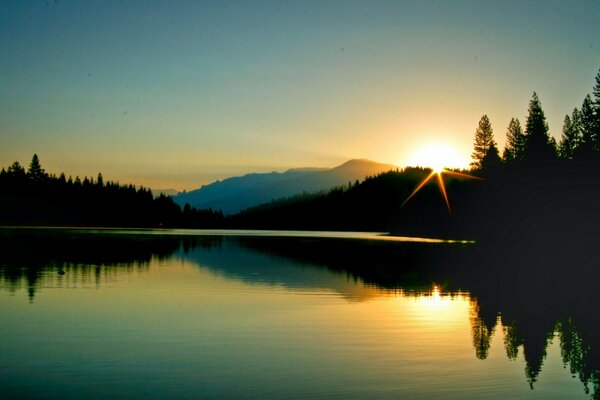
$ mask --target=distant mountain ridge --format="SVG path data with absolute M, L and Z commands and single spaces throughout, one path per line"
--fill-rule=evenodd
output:
M 353 159 L 333 168 L 300 168 L 290 169 L 284 172 L 253 173 L 214 182 L 192 191 L 178 194 L 173 197 L 174 201 L 182 206 L 188 203 L 192 206 L 200 209 L 205 208 L 220 209 L 226 214 L 232 214 L 247 208 L 271 201 L 278 198 L 287 197 L 306 192 L 314 192 L 326 190 L 358 180 L 362 181 L 365 177 L 376 175 L 399 167 L 389 164 L 384 164 L 365 159 Z

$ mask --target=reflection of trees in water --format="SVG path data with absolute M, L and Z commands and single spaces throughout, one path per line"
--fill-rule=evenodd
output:
M 537 243 L 530 242 L 524 251 L 518 238 L 489 246 L 430 245 L 382 242 L 362 242 L 358 241 L 272 238 L 243 238 L 239 240 L 240 245 L 263 252 L 306 262 L 335 271 L 345 272 L 350 277 L 384 289 L 400 289 L 404 293 L 426 294 L 433 282 L 441 283 L 448 293 L 463 291 L 471 292 L 472 302 L 470 318 L 473 344 L 476 356 L 482 360 L 488 357 L 493 334 L 503 333 L 506 354 L 509 359 L 516 359 L 521 350 L 525 364 L 525 376 L 532 389 L 542 370 L 548 347 L 555 338 L 560 340 L 563 361 L 583 383 L 588 393 L 593 386 L 595 399 L 600 399 L 600 356 L 591 349 L 600 349 L 598 321 L 593 319 L 596 313 L 597 274 L 592 261 L 586 258 L 590 238 L 583 236 L 578 243 L 549 242 L 540 238 Z M 513 251 L 505 247 L 513 245 Z
M 598 332 L 585 331 L 578 328 L 576 323 L 572 319 L 568 319 L 558 324 L 557 329 L 561 342 L 561 353 L 564 364 L 569 365 L 570 371 L 573 376 L 578 376 L 585 386 L 586 393 L 589 393 L 589 388 L 591 385 L 594 389 L 593 399 L 600 399 L 600 355 L 598 351 L 599 341 Z
M 561 259 L 559 265 L 552 265 L 552 256 L 547 256 L 542 265 L 530 259 L 506 267 L 506 259 L 514 255 L 504 253 L 498 262 L 489 261 L 494 253 L 486 250 L 486 260 L 480 251 L 472 251 L 469 247 L 346 240 L 328 240 L 304 238 L 246 238 L 226 238 L 248 249 L 347 274 L 351 278 L 380 288 L 397 290 L 407 294 L 427 294 L 433 282 L 440 283 L 447 293 L 470 292 L 472 300 L 470 319 L 473 344 L 476 358 L 484 359 L 488 356 L 493 336 L 502 333 L 507 358 L 516 359 L 521 351 L 525 362 L 525 377 L 533 389 L 542 370 L 548 346 L 553 339 L 558 339 L 564 364 L 574 376 L 579 378 L 593 398 L 600 399 L 600 319 L 596 319 L 596 297 L 598 280 L 589 265 L 570 264 L 567 272 Z M 121 274 L 128 274 L 148 268 L 152 259 L 166 259 L 179 252 L 184 255 L 199 246 L 205 248 L 220 247 L 224 238 L 218 237 L 118 234 L 86 234 L 69 231 L 61 234 L 51 231 L 33 233 L 20 230 L 11 233 L 0 232 L 0 282 L 11 291 L 26 287 L 31 300 L 41 287 L 97 287 Z
M 100 264 L 82 264 L 67 262 L 29 265 L 23 264 L 17 267 L 4 266 L 0 268 L 0 281 L 12 294 L 25 287 L 31 303 L 34 299 L 36 294 L 41 287 L 64 288 L 92 287 L 99 288 L 101 284 L 114 281 L 124 274 L 131 274 L 135 271 L 147 270 L 149 261 L 137 261 L 128 263 Z
M 592 398 L 600 400 L 600 366 L 598 350 L 600 345 L 598 335 L 600 331 L 594 321 L 583 322 L 579 325 L 571 318 L 532 318 L 507 320 L 502 316 L 498 322 L 502 325 L 503 341 L 507 357 L 512 360 L 517 358 L 521 349 L 525 363 L 525 376 L 532 389 L 542 370 L 547 353 L 547 349 L 554 339 L 558 339 L 560 347 L 563 364 L 570 369 L 572 376 L 580 379 L 584 386 L 585 392 L 589 394 L 591 386 L 593 390 Z M 487 357 L 496 324 L 491 325 L 486 321 L 479 304 L 475 300 L 472 307 L 471 326 L 475 353 L 478 358 L 483 359 Z
M 185 253 L 195 246 L 211 247 L 220 245 L 221 237 L 191 237 L 103 233 L 91 234 L 76 231 L 38 230 L 29 230 L 17 229 L 0 231 L 0 282 L 12 293 L 22 288 L 26 288 L 31 302 L 41 287 L 98 287 L 103 283 L 116 280 L 118 276 L 148 269 L 152 259 L 164 260 L 180 249 Z
M 493 322 L 488 321 L 480 315 L 481 311 L 477 302 L 473 301 L 471 308 L 470 316 L 471 326 L 471 331 L 473 340 L 473 344 L 477 358 L 482 359 L 487 358 L 489 352 L 491 341 L 496 325 L 496 319 L 494 318 Z

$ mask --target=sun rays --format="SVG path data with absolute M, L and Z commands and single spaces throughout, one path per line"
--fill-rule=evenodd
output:
M 438 186 L 443 197 L 448 211 L 450 215 L 452 212 L 449 199 L 444 182 L 442 175 L 445 174 L 463 178 L 481 180 L 483 179 L 481 178 L 467 174 L 441 168 L 432 168 L 431 172 L 426 178 L 422 180 L 419 184 L 402 204 L 401 208 L 422 189 L 432 178 L 437 177 Z

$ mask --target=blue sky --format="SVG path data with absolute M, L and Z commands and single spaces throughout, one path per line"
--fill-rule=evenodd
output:
M 0 5 L 0 166 L 16 160 L 27 163 L 35 151 L 48 171 L 94 176 L 100 171 L 109 179 L 155 187 L 193 188 L 216 179 L 248 172 L 260 172 L 306 166 L 333 166 L 352 158 L 362 157 L 404 166 L 421 147 L 436 144 L 452 147 L 469 161 L 474 131 L 482 114 L 489 114 L 497 141 L 502 147 L 509 118 L 518 117 L 523 124 L 533 90 L 539 94 L 553 135 L 559 139 L 563 119 L 591 91 L 600 63 L 600 1 L 297 1 L 200 2 L 196 1 L 48 1 L 4 1 Z

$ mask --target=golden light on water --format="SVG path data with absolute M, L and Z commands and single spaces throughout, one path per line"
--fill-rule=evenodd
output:
M 458 325 L 462 326 L 466 321 L 465 317 L 468 313 L 471 306 L 471 300 L 469 294 L 465 293 L 445 293 L 435 284 L 429 292 L 422 293 L 417 296 L 403 296 L 398 300 L 402 301 L 407 312 L 415 318 L 428 326 L 431 332 L 440 330 L 453 331 Z M 459 328 L 456 333 L 462 332 Z

